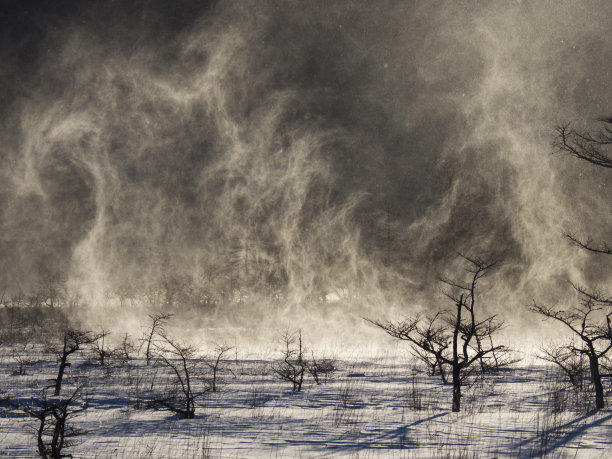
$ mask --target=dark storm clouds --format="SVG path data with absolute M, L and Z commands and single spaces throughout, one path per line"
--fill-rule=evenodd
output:
M 28 291 L 59 278 L 97 302 L 107 290 L 138 294 L 169 282 L 184 286 L 194 283 L 212 296 L 241 282 L 257 293 L 283 285 L 287 302 L 297 305 L 335 290 L 352 297 L 359 312 L 426 302 L 426 292 L 436 288 L 436 274 L 456 269 L 454 250 L 500 258 L 506 262 L 495 283 L 496 303 L 521 309 L 531 296 L 553 297 L 552 289 L 562 289 L 566 278 L 603 283 L 606 269 L 565 244 L 560 236 L 563 228 L 599 237 L 610 236 L 610 182 L 602 172 L 549 154 L 554 125 L 561 120 L 587 121 L 611 111 L 609 96 L 612 14 L 607 2 L 151 2 L 7 2 L 2 13 L 2 159 L 0 259 L 3 289 Z

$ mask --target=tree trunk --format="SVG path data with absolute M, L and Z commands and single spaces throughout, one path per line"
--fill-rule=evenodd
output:
M 460 412 L 461 392 L 461 387 L 460 374 L 458 362 L 454 362 L 453 367 L 453 391 L 452 412 Z
M 56 425 L 55 423 L 54 431 L 52 439 L 51 448 L 52 455 L 50 456 L 54 459 L 64 457 L 61 453 L 64 446 L 65 430 L 66 414 L 62 409 L 59 414 L 54 414 Z
M 105 334 L 106 334 L 103 330 L 102 336 L 102 340 L 100 352 L 100 362 L 103 367 L 105 364 L 105 351 L 104 347 L 105 343 Z
M 153 337 L 155 326 L 156 325 L 153 325 L 151 333 L 147 342 L 146 355 L 146 365 L 149 366 L 150 364 L 151 358 L 151 354 L 150 350 L 151 346 L 151 342 Z
M 45 425 L 46 421 L 46 413 L 43 411 L 40 415 L 40 422 L 37 434 L 37 440 L 39 455 L 44 458 L 46 455 L 46 449 L 43 438 Z
M 444 369 L 441 360 L 439 360 L 438 363 L 439 370 L 443 384 L 445 385 L 448 384 L 448 381 L 445 370 Z
M 60 363 L 58 371 L 58 375 L 55 384 L 54 396 L 58 396 L 60 395 L 63 377 L 66 365 L 67 357 L 66 351 L 67 345 L 67 339 L 68 338 L 64 337 L 64 345 L 62 355 L 60 359 Z
M 460 372 L 458 349 L 458 338 L 461 321 L 461 311 L 463 304 L 463 294 L 457 303 L 457 314 L 453 337 L 453 387 L 453 391 L 452 412 L 460 412 L 461 387 Z
M 604 392 L 597 357 L 593 354 L 589 354 L 589 358 L 591 377 L 593 385 L 594 385 L 596 402 L 596 409 L 604 409 Z

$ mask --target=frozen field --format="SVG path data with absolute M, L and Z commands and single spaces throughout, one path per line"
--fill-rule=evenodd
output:
M 404 356 L 384 356 L 335 360 L 337 369 L 326 383 L 316 384 L 307 374 L 302 392 L 293 393 L 289 383 L 274 378 L 271 366 L 276 355 L 272 353 L 262 358 L 239 350 L 225 361 L 217 392 L 207 392 L 197 401 L 195 419 L 182 419 L 170 412 L 139 409 L 145 400 L 161 389 L 173 386 L 173 380 L 165 367 L 156 362 L 147 367 L 141 356 L 122 365 L 112 361 L 104 367 L 87 357 L 87 352 L 74 353 L 72 366 L 67 371 L 62 395 L 71 393 L 77 385 L 82 386 L 83 400 L 74 405 L 79 407 L 87 400 L 88 409 L 70 421 L 82 432 L 65 452 L 86 458 L 127 457 L 235 458 L 256 457 L 364 457 L 612 457 L 612 411 L 590 412 L 590 393 L 572 389 L 552 367 L 524 364 L 488 375 L 486 380 L 477 380 L 465 393 L 461 413 L 451 413 L 451 386 L 444 386 L 438 377 L 431 377 Z M 38 403 L 42 389 L 57 372 L 55 357 L 38 350 L 30 350 L 25 374 L 19 374 L 15 348 L 4 346 L 2 350 L 0 396 L 3 400 L 0 413 L 0 456 L 36 457 L 36 420 L 24 413 L 23 408 Z M 194 383 L 199 389 L 207 386 L 210 373 L 203 373 Z

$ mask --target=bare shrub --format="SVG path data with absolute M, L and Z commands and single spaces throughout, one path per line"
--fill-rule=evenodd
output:
M 141 348 L 145 346 L 145 353 L 146 365 L 149 366 L 151 361 L 151 355 L 155 334 L 163 335 L 165 332 L 164 326 L 171 318 L 173 314 L 163 314 L 159 313 L 150 315 L 148 316 L 151 320 L 151 324 L 149 329 L 140 340 L 141 342 Z
M 292 383 L 292 390 L 295 392 L 301 392 L 305 372 L 307 368 L 307 363 L 304 358 L 301 330 L 294 332 L 287 330 L 281 334 L 281 339 L 284 347 L 282 360 L 272 365 L 272 369 L 279 379 Z
M 218 389 L 218 375 L 226 371 L 231 371 L 228 364 L 228 361 L 223 359 L 224 355 L 234 347 L 230 346 L 217 344 L 214 349 L 214 357 L 211 359 L 205 361 L 205 365 L 209 367 L 212 372 L 212 377 L 210 380 L 210 390 L 215 393 Z
M 38 420 L 37 439 L 38 450 L 40 457 L 54 459 L 73 456 L 63 454 L 63 450 L 75 445 L 71 439 L 84 433 L 67 422 L 86 410 L 88 406 L 86 402 L 82 402 L 81 389 L 77 388 L 70 397 L 63 399 L 47 397 L 47 389 L 43 390 L 40 398 L 35 406 L 22 407 L 22 410 L 30 416 Z
M 583 353 L 574 352 L 575 346 L 573 342 L 565 346 L 556 346 L 550 345 L 540 349 L 541 353 L 540 358 L 548 362 L 555 364 L 558 368 L 562 370 L 572 385 L 579 388 L 583 386 L 584 380 L 588 370 L 588 364 Z
M 167 410 L 175 413 L 184 419 L 193 419 L 195 416 L 195 400 L 211 388 L 207 388 L 200 392 L 195 392 L 193 385 L 193 378 L 197 372 L 196 358 L 196 348 L 176 341 L 164 335 L 160 335 L 164 342 L 155 345 L 155 355 L 171 372 L 175 378 L 174 383 L 169 389 L 162 394 L 157 395 L 146 404 L 148 408 L 159 410 Z
M 36 361 L 33 355 L 35 349 L 35 345 L 28 336 L 24 336 L 25 339 L 18 343 L 14 343 L 11 347 L 11 356 L 18 366 L 14 374 L 21 375 L 26 375 L 26 368 L 34 365 Z
M 314 380 L 317 385 L 326 384 L 336 370 L 336 364 L 334 359 L 323 359 L 317 360 L 314 355 L 314 352 L 311 352 L 311 360 L 307 363 L 307 367 L 308 371 Z
M 108 346 L 107 339 L 111 332 L 105 328 L 101 328 L 99 333 L 94 336 L 91 343 L 91 349 L 94 354 L 96 359 L 101 366 L 104 366 L 108 364 L 108 359 L 113 355 L 112 349 Z
M 130 338 L 129 334 L 126 333 L 123 338 L 121 342 L 115 349 L 113 353 L 122 365 L 126 365 L 131 360 L 133 355 L 137 350 L 136 346 L 135 346 Z

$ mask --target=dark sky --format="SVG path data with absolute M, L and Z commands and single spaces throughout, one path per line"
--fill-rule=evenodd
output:
M 606 286 L 611 268 L 587 257 L 562 241 L 563 230 L 604 238 L 610 235 L 611 197 L 609 176 L 573 159 L 550 155 L 555 125 L 565 121 L 596 128 L 596 117 L 612 114 L 609 85 L 612 65 L 612 7 L 605 1 L 458 2 L 452 1 L 355 2 L 49 1 L 43 2 L 5 1 L 1 7 L 0 128 L 2 175 L 0 185 L 0 279 L 5 292 L 32 292 L 58 279 L 97 308 L 109 291 L 138 295 L 163 285 L 194 286 L 210 295 L 240 284 L 249 289 L 250 307 L 263 316 L 272 306 L 261 302 L 268 291 L 282 285 L 284 306 L 311 311 L 310 300 L 335 291 L 346 296 L 354 315 L 390 314 L 442 302 L 434 293 L 440 273 L 463 276 L 455 251 L 503 260 L 502 268 L 490 283 L 488 308 L 509 310 L 521 321 L 530 298 L 558 299 L 567 294 L 567 279 Z

